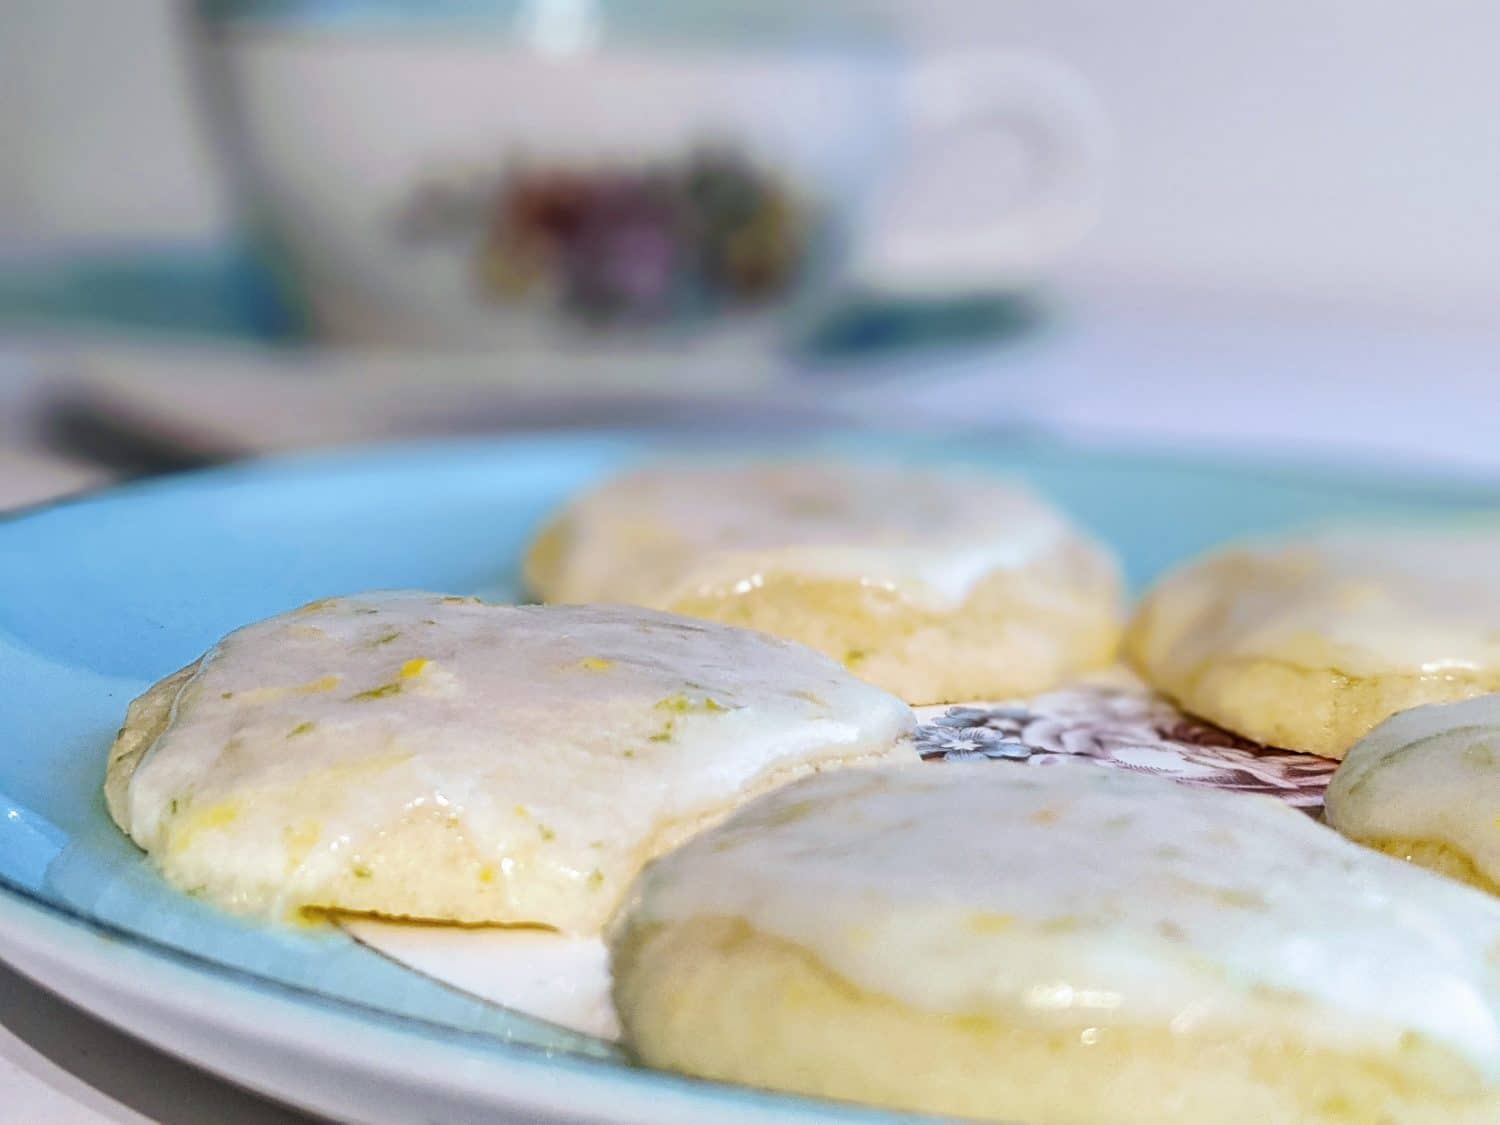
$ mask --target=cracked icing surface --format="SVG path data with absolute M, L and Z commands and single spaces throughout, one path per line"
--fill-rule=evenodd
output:
M 614 479 L 574 500 L 538 537 L 527 556 L 527 584 L 548 602 L 624 601 L 749 627 L 803 642 L 842 662 L 860 676 L 917 704 L 1035 693 L 1109 661 L 1118 647 L 1121 615 L 1119 577 L 1110 554 L 1025 488 L 979 471 L 852 463 L 771 463 L 753 464 L 678 464 L 640 471 Z
M 1337 757 L 1387 716 L 1416 705 L 1470 697 L 1500 688 L 1500 530 L 1482 525 L 1446 530 L 1329 532 L 1309 539 L 1223 550 L 1167 576 L 1148 596 L 1127 636 L 1127 653 L 1150 682 L 1191 711 L 1258 742 Z
M 177 885 L 236 909 L 275 914 L 310 906 L 445 920 L 532 923 L 583 934 L 598 928 L 642 862 L 757 792 L 820 766 L 862 759 L 915 759 L 907 738 L 914 721 L 909 708 L 808 649 L 763 635 L 645 610 L 617 607 L 504 607 L 432 593 L 377 593 L 328 600 L 233 632 L 194 666 L 161 684 L 134 706 L 112 758 L 107 789 L 113 815 Z
M 1074 533 L 1061 515 L 1023 489 L 984 473 L 871 465 L 674 465 L 624 475 L 575 500 L 564 515 L 568 543 L 561 558 L 535 561 L 527 577 L 549 602 L 619 601 L 664 607 L 684 598 L 732 594 L 772 572 L 849 581 L 896 590 L 917 604 L 940 610 L 957 609 L 983 577 L 998 569 L 1022 570 Z
M 1489 1085 L 1500 1081 L 1500 903 L 1358 847 L 1277 802 L 1082 765 L 1031 772 L 952 764 L 939 768 L 847 772 L 797 783 L 750 805 L 728 822 L 648 867 L 617 927 L 636 934 L 705 917 L 731 919 L 806 951 L 853 986 L 930 1013 L 1001 1018 L 1013 1026 L 1170 1028 L 1174 1035 L 1217 1034 L 1282 1037 L 1339 1051 L 1395 1056 L 1415 1036 L 1449 1049 Z

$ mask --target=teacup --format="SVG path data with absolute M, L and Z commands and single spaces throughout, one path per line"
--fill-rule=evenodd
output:
M 1091 217 L 1105 134 L 1091 95 L 1069 70 L 1035 54 L 989 49 L 914 59 L 871 18 L 815 16 L 772 5 L 715 6 L 712 21 L 691 5 L 591 3 L 587 0 L 396 2 L 392 0 L 218 0 L 202 9 L 213 70 L 227 79 L 238 158 L 254 219 L 284 265 L 321 336 L 335 343 L 528 349 L 584 340 L 785 337 L 852 291 L 929 297 L 1007 291 L 1032 279 L 1077 238 Z

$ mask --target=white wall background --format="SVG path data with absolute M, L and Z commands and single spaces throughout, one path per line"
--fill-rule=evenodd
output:
M 0 0 L 0 245 L 109 240 L 140 241 L 213 237 L 227 221 L 222 191 L 187 95 L 187 74 L 177 40 L 177 4 L 170 0 Z
M 1203 3 L 1192 0 L 976 0 L 910 1 L 904 10 L 916 36 L 931 46 L 984 38 L 1044 49 L 1075 65 L 1099 90 L 1115 123 L 1119 153 L 1104 218 L 1075 258 L 1078 269 L 1092 275 L 1377 303 L 1488 310 L 1500 297 L 1500 6 L 1484 0 L 1271 0 L 1258 4 Z M 208 238 L 223 227 L 227 210 L 186 96 L 171 0 L 7 0 L 0 8 L 0 244 L 111 239 Z
M 944 5 L 934 12 L 934 37 L 952 36 L 972 18 L 982 18 L 986 31 L 1052 51 L 1092 80 L 1114 119 L 1119 145 L 1115 180 L 1104 220 L 1080 256 L 1080 263 L 1109 273 L 1292 291 L 1311 296 L 1359 296 L 1406 303 L 1500 303 L 1500 6 L 1480 0 L 1267 0 L 1251 3 L 1134 0 L 1129 4 L 1020 0 L 1012 3 Z

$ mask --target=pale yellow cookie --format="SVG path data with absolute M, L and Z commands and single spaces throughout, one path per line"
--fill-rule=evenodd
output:
M 911 710 L 809 649 L 760 634 L 630 607 L 501 607 L 433 593 L 378 593 L 326 600 L 234 632 L 194 665 L 164 680 L 132 704 L 108 764 L 106 794 L 110 812 L 175 885 L 235 910 L 278 916 L 311 908 L 468 923 L 535 924 L 577 934 L 597 931 L 642 863 L 757 794 L 812 770 L 854 762 L 914 759 Z
M 700 1076 L 923 1112 L 1045 1125 L 1475 1125 L 1500 1119 L 1500 902 L 1358 847 L 1273 799 L 1192 788 L 1158 778 L 1078 764 L 1039 768 L 982 764 L 851 771 L 805 780 L 752 803 L 727 822 L 647 867 L 610 932 L 615 1000 L 628 1044 L 645 1063 Z
M 1326 820 L 1350 839 L 1500 895 L 1500 694 L 1455 703 L 1414 708 L 1384 722 L 1352 748 L 1332 778 L 1326 797 Z
M 1030 695 L 1109 662 L 1117 648 L 1121 615 L 1119 583 L 1113 559 L 1059 513 L 1018 486 L 976 471 L 850 464 L 685 464 L 637 472 L 609 482 L 572 502 L 537 539 L 526 562 L 526 580 L 533 591 L 548 602 L 612 601 L 649 606 L 762 630 L 805 643 L 839 660 L 861 677 L 918 704 Z
M 1188 710 L 1238 734 L 1274 746 L 1340 759 L 1353 743 L 1390 715 L 1420 704 L 1458 700 L 1500 689 L 1500 530 L 1339 532 L 1295 542 L 1235 548 L 1212 554 L 1169 575 L 1148 594 L 1126 636 L 1126 655 L 1153 686 Z

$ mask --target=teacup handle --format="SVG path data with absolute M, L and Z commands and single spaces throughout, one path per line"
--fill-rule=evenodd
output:
M 852 266 L 854 284 L 883 294 L 918 297 L 1001 289 L 1030 280 L 1082 234 L 1094 217 L 1098 186 L 1108 148 L 1108 129 L 1093 94 L 1073 70 L 1029 52 L 987 49 L 944 55 L 918 65 L 908 79 L 907 153 L 887 195 L 875 201 L 871 222 L 855 250 Z M 987 174 L 985 183 L 963 183 L 960 158 L 977 156 Z

